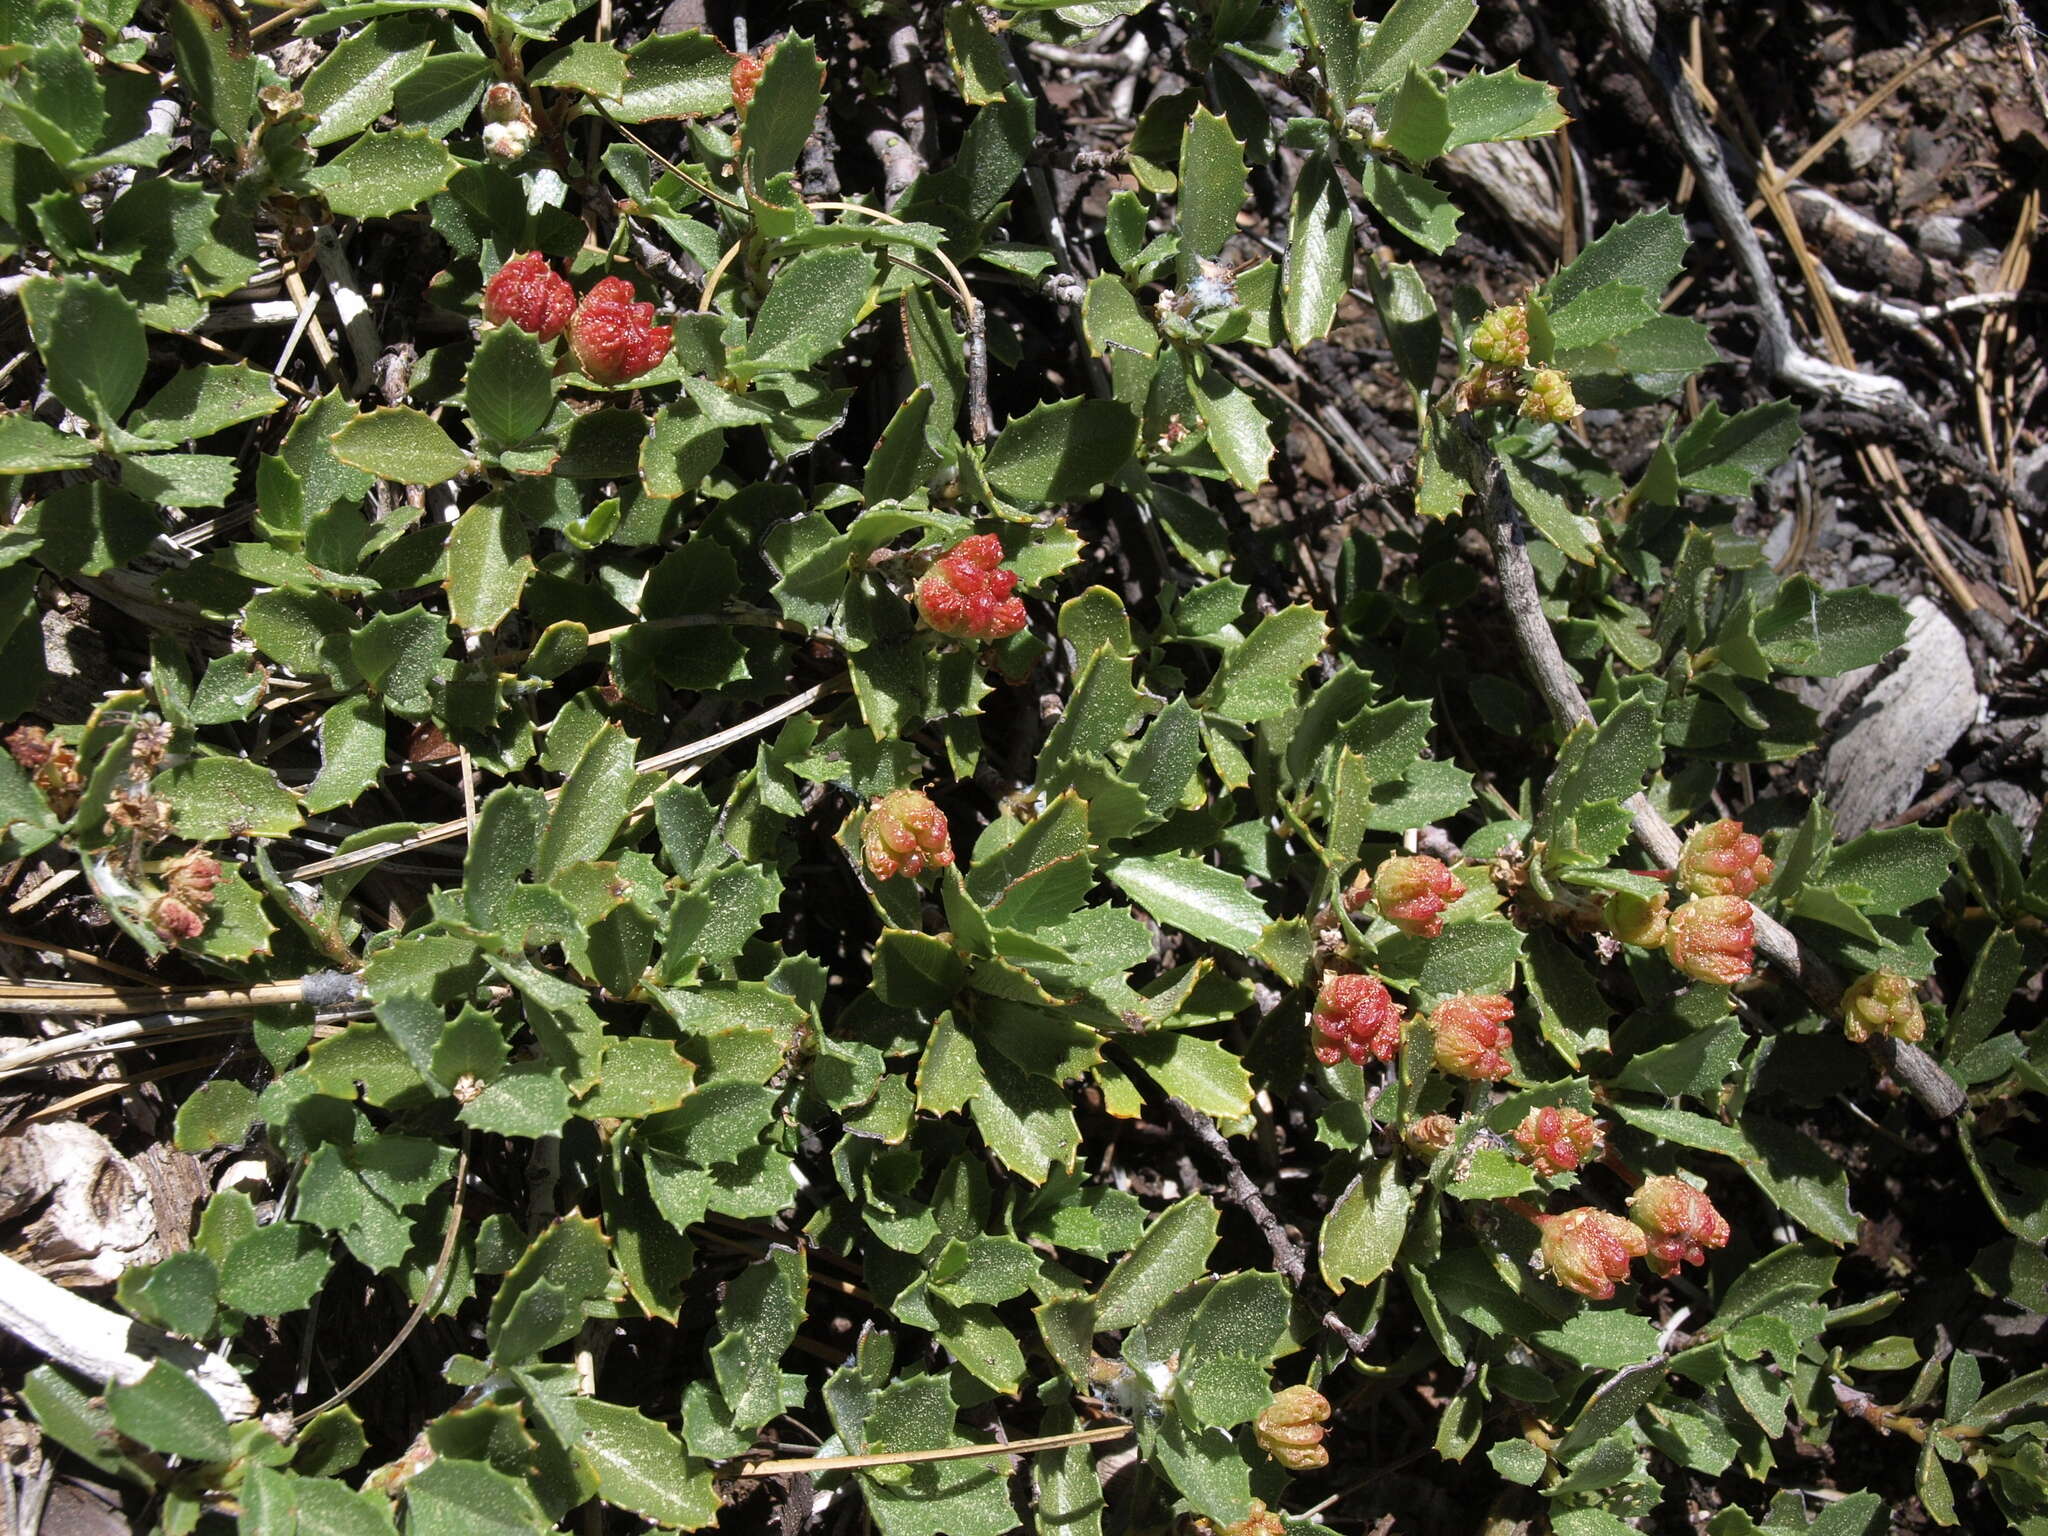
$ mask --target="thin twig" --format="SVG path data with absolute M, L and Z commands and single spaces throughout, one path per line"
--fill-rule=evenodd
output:
M 1305 1255 L 1274 1214 L 1213 1121 L 1178 1097 L 1168 1096 L 1166 1103 L 1179 1121 L 1203 1144 L 1225 1171 L 1225 1186 L 1230 1199 L 1248 1214 L 1266 1237 L 1276 1267 L 1298 1294 L 1310 1284 Z M 1373 1338 L 1354 1329 L 1332 1309 L 1325 1309 L 1321 1320 L 1324 1326 L 1339 1337 L 1354 1355 L 1364 1355 Z
M 449 1274 L 461 1225 L 470 1155 L 470 1129 L 464 1127 L 454 1177 L 454 1193 L 439 1255 L 427 1285 L 401 1328 L 362 1372 L 322 1404 L 293 1416 L 293 1425 L 301 1425 L 341 1404 L 378 1374 L 404 1344 L 433 1305 L 437 1303 Z
M 800 1475 L 836 1470 L 853 1470 L 882 1466 L 909 1465 L 1001 1455 L 1018 1455 L 1124 1438 L 1133 1428 L 1126 1423 L 1092 1429 L 984 1445 L 827 1457 L 801 1457 L 750 1463 L 741 1467 L 735 1475 L 743 1478 Z
M 844 683 L 843 674 L 816 685 L 732 727 L 643 760 L 635 765 L 638 772 L 667 772 L 695 760 L 714 755 L 726 747 L 754 735 L 807 708 Z M 404 838 L 379 843 L 302 866 L 288 874 L 291 880 L 302 881 L 379 862 L 428 846 L 467 837 L 468 824 L 465 818 L 457 818 Z M 557 786 L 545 792 L 550 801 L 559 797 L 563 786 Z

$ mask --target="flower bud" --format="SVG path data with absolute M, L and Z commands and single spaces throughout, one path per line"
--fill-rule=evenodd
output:
M 1432 1015 L 1435 1061 L 1438 1069 L 1453 1077 L 1485 1081 L 1495 1080 L 1508 1074 L 1509 1064 L 1504 1054 L 1513 1041 L 1505 1022 L 1513 1013 L 1513 1004 L 1507 997 L 1498 995 L 1458 994 L 1439 1004 Z
M 1568 376 L 1555 369 L 1541 369 L 1536 372 L 1522 400 L 1521 413 L 1534 420 L 1564 425 L 1583 414 L 1583 408 L 1577 404 Z
M 1455 1139 L 1458 1122 L 1449 1115 L 1439 1113 L 1422 1117 L 1407 1124 L 1403 1129 L 1402 1136 L 1410 1150 L 1418 1155 L 1434 1155 L 1448 1149 Z
M 568 323 L 575 306 L 575 294 L 568 282 L 558 275 L 540 254 L 530 253 L 513 258 L 498 270 L 486 286 L 482 305 L 484 319 L 493 325 L 511 323 L 535 335 L 542 342 L 552 341 Z
M 1514 1137 L 1528 1165 L 1540 1176 L 1548 1178 L 1572 1171 L 1599 1158 L 1604 1149 L 1604 1124 L 1593 1117 L 1575 1109 L 1550 1106 L 1532 1110 L 1515 1130 Z
M 946 817 L 926 795 L 913 789 L 899 789 L 874 801 L 862 830 L 863 856 L 869 872 L 877 879 L 885 880 L 900 875 L 914 879 L 928 869 L 940 869 L 954 863 Z
M 1682 1263 L 1705 1264 L 1705 1248 L 1724 1248 L 1730 1237 L 1730 1227 L 1704 1192 L 1683 1179 L 1667 1176 L 1650 1176 L 1628 1200 L 1635 1224 L 1647 1235 L 1647 1263 L 1653 1272 L 1663 1277 L 1676 1273 Z
M 614 276 L 601 279 L 584 297 L 567 323 L 569 345 L 578 367 L 593 382 L 612 385 L 623 384 L 652 370 L 670 353 L 673 329 L 652 324 L 655 311 L 652 303 L 634 302 L 632 285 L 624 279 Z
M 1498 307 L 1487 312 L 1473 331 L 1469 343 L 1472 355 L 1483 363 L 1520 368 L 1528 362 L 1529 344 L 1526 305 L 1515 304 Z
M 1667 939 L 1669 892 L 1661 891 L 1651 900 L 1626 891 L 1615 891 L 1606 898 L 1604 916 L 1608 932 L 1624 943 L 1647 949 L 1661 948 Z
M 1374 901 L 1380 914 L 1409 936 L 1432 938 L 1442 933 L 1441 912 L 1465 894 L 1465 887 L 1441 860 L 1428 855 L 1394 856 L 1382 862 L 1373 878 Z
M 169 894 L 195 907 L 210 905 L 222 875 L 221 866 L 213 857 L 203 852 L 195 850 L 169 862 L 163 869 L 165 886 Z
M 1022 600 L 1013 595 L 1017 574 L 999 566 L 1004 554 L 997 535 L 982 534 L 965 539 L 937 559 L 919 581 L 915 592 L 916 606 L 925 624 L 936 632 L 957 639 L 984 642 L 1000 641 L 1023 630 L 1028 620 Z
M 1295 1385 L 1276 1392 L 1270 1404 L 1258 1414 L 1254 1424 L 1255 1439 L 1268 1455 L 1293 1472 L 1326 1466 L 1330 1458 L 1322 1443 L 1326 1432 L 1322 1426 L 1330 1416 L 1330 1405 L 1321 1393 L 1305 1385 Z
M 1314 1055 L 1325 1065 L 1333 1065 L 1347 1057 L 1360 1066 L 1369 1055 L 1383 1061 L 1391 1060 L 1397 1051 L 1405 1015 L 1378 977 L 1354 972 L 1325 975 L 1312 1016 L 1313 1028 L 1320 1037 L 1313 1042 Z
M 1886 969 L 1863 975 L 1846 990 L 1840 1002 L 1845 1033 L 1850 1041 L 1860 1044 L 1879 1034 L 1910 1042 L 1918 1042 L 1925 1033 L 1925 1020 L 1913 981 L 1903 975 Z
M 222 872 L 220 864 L 210 854 L 195 850 L 168 862 L 162 869 L 165 891 L 148 909 L 147 918 L 158 937 L 171 944 L 200 937 L 206 928 L 206 908 L 212 903 Z
M 498 161 L 511 162 L 521 159 L 531 150 L 536 135 L 537 125 L 521 92 L 509 83 L 497 82 L 485 91 L 482 106 L 483 125 L 481 137 L 486 152 Z
M 1686 902 L 1671 914 L 1665 951 L 1672 964 L 1691 979 L 1731 986 L 1747 977 L 1754 968 L 1754 934 L 1753 911 L 1748 901 L 1736 896 L 1703 896 Z
M 148 914 L 149 922 L 159 938 L 169 944 L 200 937 L 206 926 L 205 916 L 174 896 L 166 895 L 159 898 L 152 904 Z
M 1686 840 L 1677 869 L 1678 880 L 1692 895 L 1748 897 L 1771 878 L 1775 863 L 1764 852 L 1761 838 L 1745 831 L 1739 821 L 1723 820 L 1696 827 Z
M 1612 1298 L 1616 1282 L 1627 1279 L 1630 1260 L 1645 1257 L 1649 1248 L 1644 1234 L 1633 1222 L 1594 1207 L 1582 1207 L 1563 1214 L 1542 1218 L 1541 1259 L 1557 1283 L 1597 1301 Z

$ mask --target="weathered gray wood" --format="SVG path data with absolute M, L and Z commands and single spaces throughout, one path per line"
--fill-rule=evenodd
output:
M 1975 721 L 1982 706 L 1963 635 L 1938 606 L 1921 596 L 1907 602 L 1911 620 L 1901 660 L 1864 692 L 1875 669 L 1862 669 L 1832 681 L 1823 691 L 1822 715 L 1832 732 L 1820 781 L 1841 837 L 1851 837 L 1905 810 L 1917 798 L 1929 767 L 1940 760 Z M 1845 702 L 1854 705 L 1845 716 L 1834 717 Z

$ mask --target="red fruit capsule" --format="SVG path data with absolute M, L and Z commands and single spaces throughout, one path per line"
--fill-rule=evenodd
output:
M 1500 995 L 1457 994 L 1438 1005 L 1432 1015 L 1435 1063 L 1440 1070 L 1453 1077 L 1490 1082 L 1506 1075 L 1510 1066 L 1504 1053 L 1511 1047 L 1511 1033 L 1504 1022 L 1514 1014 L 1512 1000 Z
M 1631 1259 L 1646 1257 L 1648 1246 L 1644 1233 L 1631 1221 L 1594 1207 L 1582 1207 L 1560 1215 L 1542 1217 L 1541 1253 L 1544 1265 L 1559 1284 L 1595 1300 L 1612 1298 L 1617 1281 L 1626 1280 Z
M 1771 878 L 1775 863 L 1764 852 L 1761 838 L 1745 831 L 1740 821 L 1725 819 L 1696 828 L 1687 838 L 1676 870 L 1681 884 L 1695 896 L 1748 897 Z
M 1311 1022 L 1317 1035 L 1312 1048 L 1319 1062 L 1331 1066 L 1346 1058 L 1361 1066 L 1368 1055 L 1383 1061 L 1391 1060 L 1397 1051 L 1405 1015 L 1381 981 L 1372 975 L 1350 973 L 1329 975 L 1323 980 Z
M 568 341 L 578 368 L 592 381 L 612 385 L 623 384 L 652 370 L 670 353 L 674 329 L 653 324 L 654 305 L 634 300 L 634 290 L 627 280 L 615 276 L 601 279 L 584 297 L 568 321 Z
M 486 286 L 483 302 L 483 317 L 493 325 L 510 323 L 534 334 L 542 342 L 552 341 L 568 323 L 576 303 L 573 288 L 537 252 L 515 257 L 498 270 Z
M 998 537 L 989 533 L 967 538 L 938 558 L 916 585 L 916 605 L 925 624 L 938 633 L 960 639 L 981 642 L 1000 641 L 1023 630 L 1029 618 L 1021 600 L 1012 594 L 1018 575 L 999 566 L 1004 554 Z
M 1705 1248 L 1723 1248 L 1730 1239 L 1730 1227 L 1705 1193 L 1678 1177 L 1660 1176 L 1648 1178 L 1630 1198 L 1632 1218 L 1647 1236 L 1647 1262 L 1652 1271 L 1664 1277 L 1675 1273 L 1683 1263 L 1705 1264 Z
M 1527 1164 L 1540 1176 L 1553 1177 L 1562 1172 L 1570 1172 L 1599 1157 L 1604 1148 L 1604 1126 L 1596 1119 L 1576 1109 L 1549 1106 L 1530 1111 L 1513 1134 Z
M 1701 896 L 1685 903 L 1670 915 L 1665 953 L 1679 970 L 1692 979 L 1731 986 L 1747 977 L 1754 968 L 1754 912 L 1747 900 L 1734 896 Z
M 874 801 L 862 830 L 863 856 L 873 877 L 884 880 L 900 875 L 914 879 L 926 870 L 943 868 L 954 863 L 946 817 L 928 797 L 915 789 L 900 789 Z
M 1464 885 L 1441 860 L 1429 855 L 1391 856 L 1380 865 L 1372 878 L 1373 899 L 1381 915 L 1411 937 L 1434 938 L 1442 932 L 1442 912 L 1466 893 Z

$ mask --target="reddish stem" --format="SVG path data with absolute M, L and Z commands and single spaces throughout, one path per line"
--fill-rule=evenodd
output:
M 1613 1147 L 1609 1146 L 1605 1149 L 1602 1162 L 1627 1183 L 1631 1189 L 1640 1188 L 1644 1181 L 1643 1176 L 1627 1163 Z
M 1511 1211 L 1529 1221 L 1540 1229 L 1553 1219 L 1525 1200 L 1519 1197 L 1504 1197 L 1498 1202 Z

